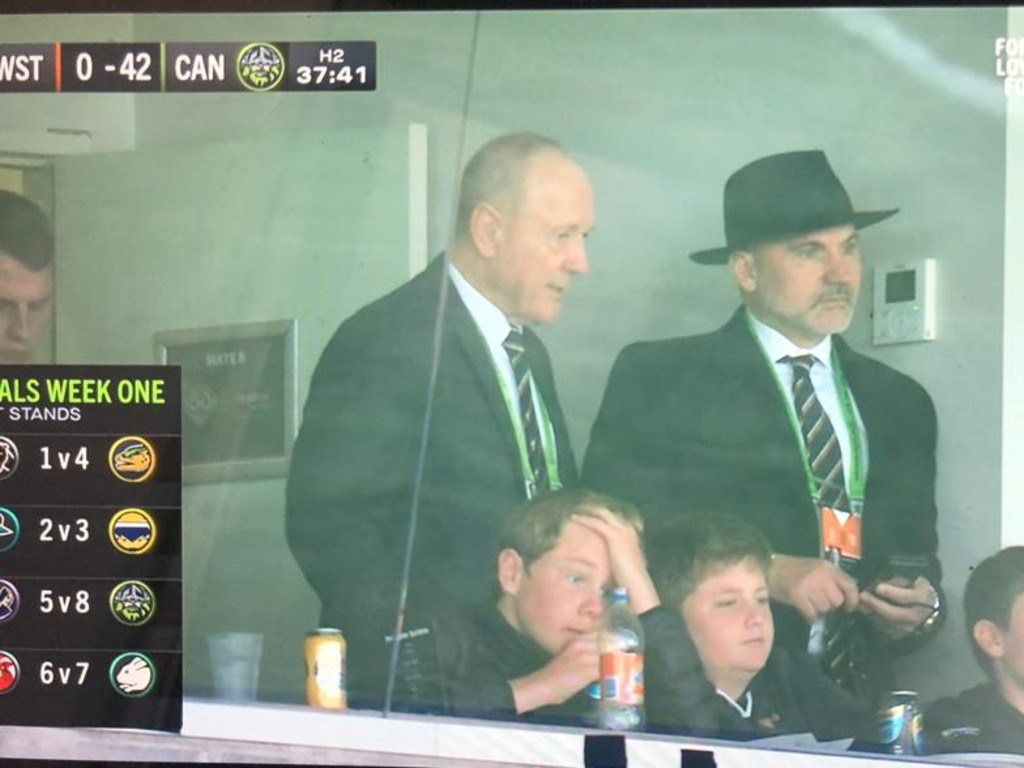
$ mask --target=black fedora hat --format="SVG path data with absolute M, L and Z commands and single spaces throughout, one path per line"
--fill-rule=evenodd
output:
M 859 229 L 881 221 L 897 213 L 899 209 L 856 213 L 845 189 L 820 150 L 781 153 L 758 159 L 741 168 L 730 176 L 726 183 L 723 197 L 726 246 L 694 252 L 689 257 L 699 264 L 725 264 L 732 251 L 759 243 L 791 237 L 847 224 Z

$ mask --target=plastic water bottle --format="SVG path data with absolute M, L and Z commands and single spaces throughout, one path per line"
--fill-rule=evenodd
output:
M 598 719 L 601 728 L 616 730 L 638 730 L 644 727 L 644 684 L 643 669 L 644 635 L 640 621 L 630 608 L 627 590 L 618 587 L 611 594 L 605 610 L 599 640 L 600 664 L 600 699 L 598 705 Z

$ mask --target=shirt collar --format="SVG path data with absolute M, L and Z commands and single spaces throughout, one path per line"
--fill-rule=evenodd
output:
M 801 348 L 778 331 L 759 320 L 748 309 L 748 314 L 755 332 L 762 346 L 772 363 L 779 362 L 782 358 L 811 354 L 827 369 L 831 371 L 832 335 L 828 335 L 816 345 L 809 349 Z
M 474 287 L 459 271 L 452 263 L 448 261 L 447 266 L 449 275 L 460 297 L 473 318 L 488 344 L 493 347 L 498 347 L 504 342 L 511 328 L 510 324 L 502 311 Z
M 749 689 L 740 698 L 741 704 L 726 693 L 716 687 L 716 693 L 721 697 L 741 715 L 745 719 L 750 718 L 752 711 L 752 694 Z

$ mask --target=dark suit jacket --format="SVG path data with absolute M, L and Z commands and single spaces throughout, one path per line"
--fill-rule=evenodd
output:
M 440 257 L 419 276 L 345 320 L 327 345 L 312 378 L 302 426 L 293 451 L 287 486 L 286 530 L 288 542 L 306 577 L 321 600 L 321 626 L 339 626 L 349 640 L 350 696 L 377 705 L 383 692 L 384 635 L 394 627 L 423 424 L 428 405 L 428 390 L 440 281 L 449 279 Z M 449 280 L 438 371 L 426 448 L 405 629 L 422 626 L 447 603 L 484 599 L 495 577 L 497 532 L 505 514 L 525 498 L 524 477 L 510 419 L 487 348 L 474 321 Z M 577 483 L 576 468 L 547 353 L 536 335 L 526 330 L 526 355 L 552 421 L 558 448 L 561 479 L 567 487 Z
M 745 517 L 764 533 L 777 554 L 819 557 L 818 514 L 809 494 L 798 441 L 777 383 L 740 309 L 719 331 L 697 336 L 631 344 L 616 359 L 588 446 L 583 473 L 585 485 L 634 501 L 655 528 L 658 518 L 687 509 L 726 510 Z M 937 557 L 935 482 L 936 415 L 930 397 L 917 382 L 883 364 L 855 352 L 838 335 L 832 340 L 868 436 L 869 470 L 865 492 L 862 573 L 870 573 L 892 553 L 926 555 L 930 582 L 938 588 L 940 569 Z M 776 642 L 794 652 L 807 648 L 808 626 L 793 609 L 776 605 Z
M 440 624 L 438 629 L 440 668 L 450 707 L 448 714 L 467 717 L 565 725 L 584 725 L 592 707 L 585 688 L 559 705 L 544 706 L 518 716 L 510 682 L 540 670 L 552 660 L 552 656 L 529 637 L 513 628 L 497 609 L 493 599 L 483 603 L 463 607 Z

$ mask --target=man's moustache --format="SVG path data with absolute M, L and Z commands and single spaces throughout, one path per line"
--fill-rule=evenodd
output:
M 854 301 L 853 290 L 846 286 L 839 286 L 821 294 L 816 303 L 821 303 L 837 299 L 843 299 L 851 303 Z

